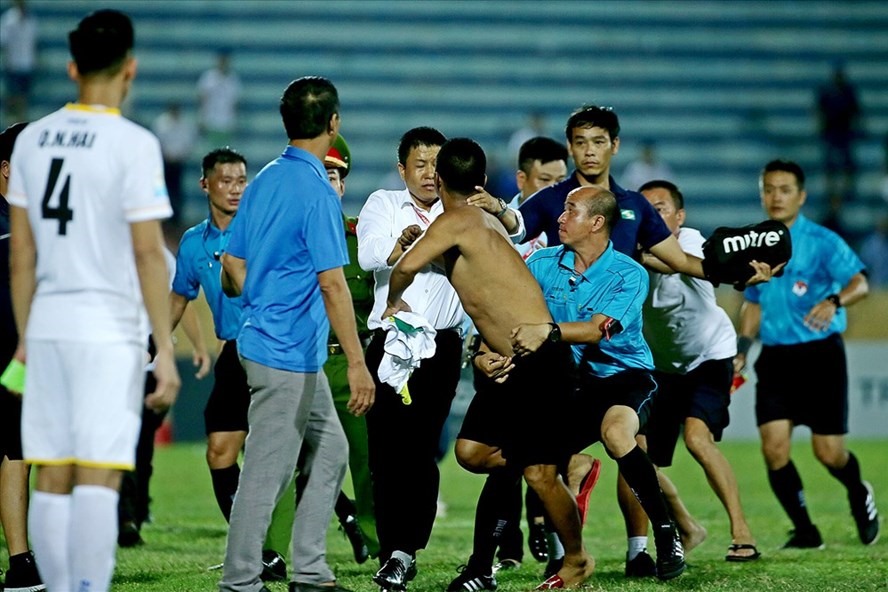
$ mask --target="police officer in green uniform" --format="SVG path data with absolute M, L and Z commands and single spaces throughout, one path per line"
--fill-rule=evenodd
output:
M 334 404 L 349 444 L 349 465 L 355 498 L 354 503 L 341 493 L 336 505 L 336 513 L 353 547 L 356 559 L 360 564 L 370 556 L 376 556 L 379 551 L 379 543 L 377 538 L 368 452 L 366 418 L 353 416 L 346 408 L 350 395 L 347 377 L 348 362 L 335 335 L 331 330 L 328 345 L 328 359 L 324 368 L 334 400 Z M 365 272 L 358 266 L 356 225 L 358 218 L 343 216 L 343 222 L 350 262 L 343 269 L 353 301 L 359 336 L 365 344 L 369 342 L 370 332 L 367 327 L 367 320 L 374 302 L 374 285 L 373 274 Z M 330 182 L 341 198 L 345 190 L 345 179 L 350 169 L 350 149 L 340 134 L 336 139 L 325 158 L 325 166 Z

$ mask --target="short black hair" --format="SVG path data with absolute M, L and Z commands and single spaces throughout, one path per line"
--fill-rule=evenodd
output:
M 205 179 L 214 168 L 216 164 L 238 163 L 239 162 L 247 166 L 247 160 L 243 155 L 227 146 L 226 147 L 214 149 L 205 155 L 202 160 L 202 175 Z
M 526 174 L 530 174 L 534 162 L 538 160 L 542 164 L 546 164 L 550 162 L 562 160 L 566 163 L 568 159 L 568 151 L 564 145 L 550 138 L 542 136 L 538 136 L 530 139 L 523 143 L 519 149 L 518 162 L 518 168 Z
M 16 139 L 21 132 L 28 124 L 28 122 L 19 122 L 11 125 L 1 132 L 0 133 L 0 161 L 5 161 L 10 162 L 11 157 Z
M 476 192 L 475 186 L 484 186 L 486 173 L 486 156 L 480 145 L 472 139 L 466 138 L 455 138 L 445 142 L 438 153 L 436 171 L 444 185 L 451 191 L 464 195 L 469 195 Z
M 767 163 L 761 172 L 760 179 L 764 179 L 765 174 L 778 171 L 791 173 L 795 176 L 799 190 L 803 190 L 805 186 L 805 175 L 803 170 L 800 165 L 792 161 L 784 159 L 776 159 Z
M 419 146 L 442 146 L 447 140 L 445 136 L 438 130 L 430 127 L 417 127 L 411 129 L 404 133 L 399 142 L 398 149 L 398 162 L 402 165 L 406 165 L 407 158 L 411 150 Z
M 568 142 L 572 142 L 572 134 L 574 129 L 579 128 L 599 127 L 608 131 L 611 140 L 616 139 L 619 135 L 620 129 L 619 120 L 617 115 L 613 108 L 605 106 L 584 105 L 572 113 L 569 118 L 566 125 L 565 131 Z
M 116 73 L 122 66 L 125 59 L 134 46 L 134 30 L 130 18 L 122 12 L 116 10 L 102 9 L 91 13 L 82 19 L 75 30 L 70 31 L 68 36 L 70 52 L 80 75 L 84 76 L 101 72 Z
M 684 208 L 684 199 L 682 193 L 676 185 L 670 181 L 657 179 L 649 181 L 643 184 L 637 191 L 640 192 L 651 189 L 664 189 L 668 191 L 674 203 L 676 209 L 679 210 Z
M 333 115 L 338 114 L 340 106 L 337 89 L 330 80 L 319 76 L 305 76 L 291 82 L 285 90 L 280 100 L 280 111 L 288 139 L 313 139 L 326 132 Z

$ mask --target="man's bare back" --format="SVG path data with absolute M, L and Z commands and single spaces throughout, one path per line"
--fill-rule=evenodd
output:
M 493 351 L 505 356 L 513 356 L 510 334 L 521 323 L 546 323 L 552 320 L 539 286 L 506 234 L 501 224 L 495 217 L 476 207 L 463 203 L 464 205 L 446 210 L 425 233 L 448 232 L 453 246 L 444 253 L 447 275 L 458 294 L 466 312 L 472 319 L 481 336 Z

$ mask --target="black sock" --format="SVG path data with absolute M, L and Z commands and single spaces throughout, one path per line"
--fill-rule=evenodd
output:
M 811 527 L 812 523 L 805 504 L 803 485 L 799 475 L 791 459 L 788 464 L 781 469 L 768 471 L 768 478 L 773 491 L 796 529 L 807 529 Z
M 839 469 L 828 468 L 830 474 L 844 485 L 847 489 L 849 498 L 857 498 L 867 496 L 867 491 L 862 482 L 859 464 L 854 454 L 849 452 L 849 459 L 845 466 Z
M 240 470 L 238 464 L 234 464 L 228 467 L 219 469 L 210 469 L 211 477 L 215 496 L 219 507 L 227 522 L 230 521 L 231 510 L 234 496 L 237 490 L 239 480 Z
M 498 560 L 512 559 L 520 562 L 523 558 L 523 537 L 520 527 L 522 508 L 522 486 L 520 480 L 516 480 L 515 484 L 500 502 L 503 507 L 503 516 L 507 521 L 499 540 L 499 548 L 497 555 Z
M 510 493 L 514 494 L 514 488 L 520 477 L 518 473 L 507 468 L 494 471 L 487 478 L 478 499 L 475 518 L 472 555 L 469 560 L 469 565 L 472 569 L 484 574 L 490 574 L 496 551 L 501 539 L 502 534 L 507 525 L 507 513 L 504 509 L 503 501 L 507 499 Z
M 660 488 L 655 468 L 646 454 L 640 447 L 636 446 L 628 454 L 616 459 L 619 469 L 624 478 L 650 519 L 652 526 L 657 527 L 671 523 L 666 503 Z
M 32 552 L 31 550 L 15 555 L 9 556 L 9 565 L 10 569 L 16 567 L 23 568 L 27 563 L 31 563 L 34 561 Z

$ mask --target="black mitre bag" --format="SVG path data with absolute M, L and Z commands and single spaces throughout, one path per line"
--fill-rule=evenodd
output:
M 769 264 L 772 268 L 781 263 L 788 262 L 792 254 L 792 247 L 789 229 L 781 221 L 767 220 L 760 223 L 737 228 L 729 227 L 718 227 L 703 245 L 703 269 L 706 278 L 715 285 L 722 283 L 732 284 L 741 291 L 756 271 L 748 264 L 753 260 Z M 782 275 L 782 271 L 774 275 Z

